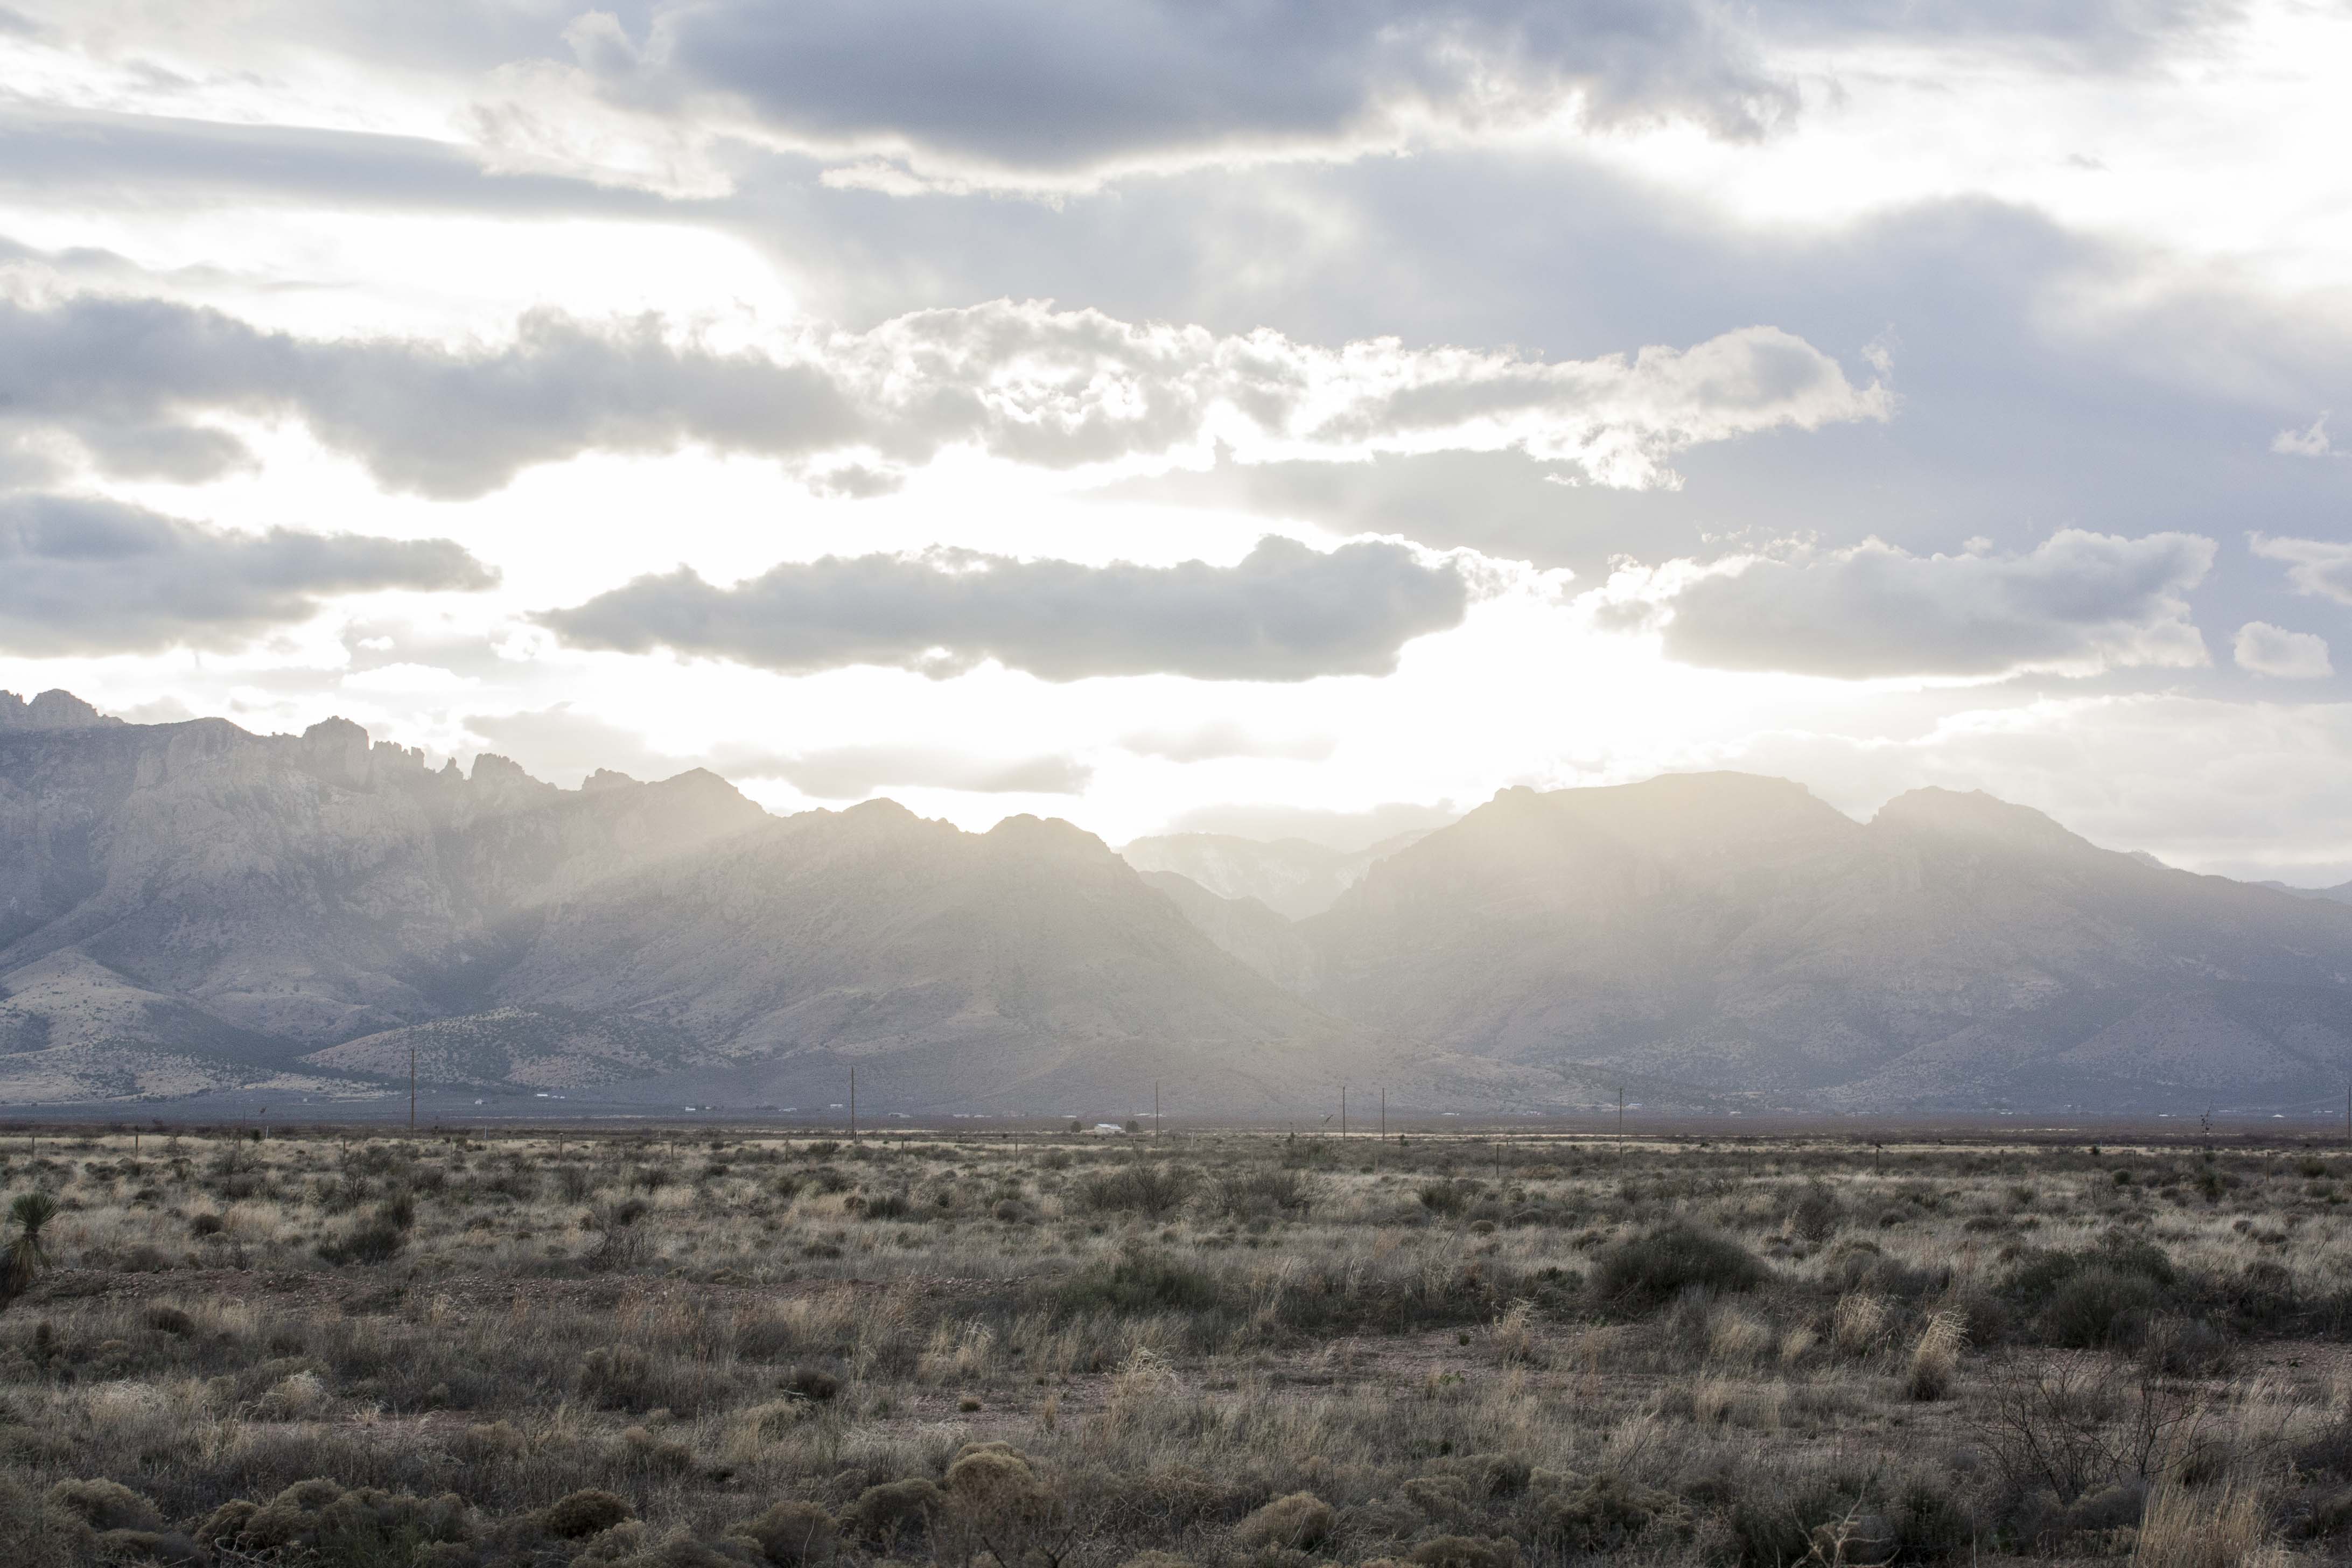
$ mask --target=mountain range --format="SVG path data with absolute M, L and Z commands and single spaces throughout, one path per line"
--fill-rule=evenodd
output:
M 1859 823 L 1784 780 L 1717 773 L 1549 793 L 1510 788 L 1447 827 L 1347 857 L 1309 845 L 1179 834 L 1112 849 L 1071 824 L 1017 816 L 977 835 L 882 802 L 776 817 L 705 771 L 649 784 L 605 772 L 565 791 L 493 754 L 442 767 L 335 719 L 297 736 L 255 735 L 221 720 L 130 725 L 58 691 L 26 701 L 0 693 L 0 1102 L 157 1101 L 223 1094 L 353 1102 L 406 1092 L 408 1070 L 445 1095 L 557 1095 L 609 1105 L 830 1108 L 858 1067 L 861 1101 L 881 1111 L 1097 1116 L 1148 1108 L 1155 1082 L 1171 1112 L 1321 1119 L 1345 1080 L 1420 1110 L 1541 1111 L 1633 1097 L 1683 1109 L 2194 1110 L 2335 1103 L 2352 1059 L 2352 904 L 2171 869 L 2092 846 L 2038 813 L 1978 795 L 1917 790 Z

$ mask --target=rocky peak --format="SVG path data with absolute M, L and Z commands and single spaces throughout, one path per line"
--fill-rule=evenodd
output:
M 0 731 L 24 731 L 73 730 L 121 726 L 124 721 L 101 713 L 88 702 L 62 689 L 50 689 L 26 700 L 11 692 L 0 691 Z
M 1985 847 L 2043 852 L 2089 849 L 2092 846 L 2038 810 L 2005 802 L 1980 791 L 1961 792 L 1933 786 L 1910 791 L 1885 804 L 1872 824 Z

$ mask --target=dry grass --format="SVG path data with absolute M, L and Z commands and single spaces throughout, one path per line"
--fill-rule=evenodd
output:
M 864 1143 L 701 1132 L 484 1138 L 76 1136 L 0 1155 L 0 1194 L 48 1190 L 56 1269 L 0 1317 L 0 1532 L 40 1562 L 123 1561 L 142 1548 L 49 1499 L 60 1483 L 125 1482 L 165 1532 L 229 1561 L 362 1562 L 404 1568 L 988 1556 L 1106 1568 L 1150 1551 L 1198 1564 L 1554 1564 L 1597 1553 L 1656 1563 L 1989 1560 L 2017 1552 L 2181 1564 L 2341 1556 L 2352 1521 L 2352 1381 L 2336 1343 L 2352 1321 L 2352 1255 L 2339 1188 L 2352 1163 L 2299 1150 L 1895 1149 L 1885 1162 L 1826 1143 L 1592 1148 L 1566 1140 L 1387 1142 L 1202 1135 L 1116 1147 L 907 1137 Z

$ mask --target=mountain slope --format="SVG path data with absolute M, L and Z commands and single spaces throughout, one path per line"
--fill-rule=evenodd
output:
M 465 775 L 331 720 L 298 737 L 257 737 L 216 720 L 175 725 L 21 725 L 0 735 L 0 1085 L 35 1086 L 20 1098 L 194 1091 L 293 1073 L 343 1086 L 404 1079 L 412 1046 L 426 1080 L 469 1088 L 561 1086 L 667 1099 L 690 1081 L 697 1100 L 776 1103 L 834 1091 L 851 1056 L 875 1064 L 867 1091 L 898 1105 L 1010 1104 L 1016 1099 L 1132 1094 L 1161 1077 L 1196 1110 L 1270 1110 L 1381 1062 L 1402 1086 L 1435 1080 L 1221 951 L 1100 842 L 1066 824 L 1016 817 L 981 836 L 885 804 L 774 819 L 706 773 L 646 785 L 602 773 L 581 791 L 556 790 L 488 755 Z M 1472 1063 L 1467 1076 L 1489 1087 L 1514 1076 Z
M 1296 837 L 1264 842 L 1224 834 L 1188 833 L 1146 837 L 1129 842 L 1119 852 L 1129 864 L 1144 873 L 1171 872 L 1182 876 L 1223 900 L 1255 899 L 1280 915 L 1297 921 L 1321 912 L 1373 866 L 1426 836 L 1417 830 L 1399 834 L 1360 850 L 1341 851 Z
M 1305 1115 L 1333 1108 L 1339 1083 L 1383 1084 L 1397 1105 L 1487 1110 L 1606 1103 L 1623 1087 L 1654 1104 L 1979 1109 L 1994 1104 L 2133 1110 L 2336 1102 L 2352 1054 L 2352 906 L 2185 873 L 2091 846 L 2040 815 L 1979 795 L 1919 790 L 1860 824 L 1787 782 L 1720 773 L 1549 794 L 1510 789 L 1454 825 L 1371 860 L 1325 911 L 1300 921 L 1164 869 L 1146 872 L 1069 823 L 1016 816 L 978 835 L 881 803 L 777 819 L 703 772 L 649 784 L 603 773 L 580 790 L 554 789 L 494 755 L 460 773 L 332 720 L 298 736 L 256 736 L 219 721 L 122 725 L 59 692 L 25 703 L 0 694 L 0 1101 L 148 1098 L 253 1089 L 329 1097 L 403 1089 L 412 1051 L 423 1080 L 472 1092 L 553 1090 L 635 1103 L 831 1105 L 853 1066 L 876 1109 L 1117 1113 L 1158 1083 L 1176 1113 Z
M 557 910 L 500 986 L 509 999 L 655 1019 L 710 1046 L 738 1065 L 730 1074 L 688 1074 L 703 1097 L 778 1103 L 840 1096 L 851 1059 L 875 1064 L 866 1080 L 908 1103 L 1056 1110 L 1055 1097 L 1131 1095 L 1155 1079 L 1183 1080 L 1192 1109 L 1267 1110 L 1345 1076 L 1354 1030 L 1346 1029 L 1215 947 L 1098 840 L 1066 823 L 1015 816 L 978 836 L 877 801 L 840 813 L 810 813 L 772 824 L 711 852 L 604 885 Z
M 1223 899 L 1184 876 L 1171 871 L 1142 872 L 1140 880 L 1172 901 L 1181 914 L 1219 949 L 1238 959 L 1266 978 L 1295 992 L 1307 987 L 1308 953 L 1293 923 L 1255 898 Z
M 2091 846 L 2038 814 L 1978 795 L 1915 791 L 1858 825 L 1784 781 L 1711 773 L 1547 795 L 1515 789 L 1388 861 L 1299 933 L 1317 954 L 1317 1000 L 1341 1015 L 1451 1049 L 1526 1063 L 1580 1061 L 1851 1106 L 1976 1105 L 2013 1095 L 2041 1103 L 2175 1104 L 2223 1093 L 2279 1102 L 2324 1095 L 2352 1051 L 2343 998 L 2352 979 L 2352 910 L 2157 867 Z

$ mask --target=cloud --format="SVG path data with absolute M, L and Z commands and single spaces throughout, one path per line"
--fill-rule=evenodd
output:
M 919 787 L 993 794 L 1027 793 L 1075 795 L 1085 792 L 1093 770 L 1074 759 L 1057 754 L 1004 760 L 923 746 L 866 745 L 818 750 L 792 757 L 767 759 L 760 766 L 743 769 L 748 776 L 782 777 L 806 795 L 818 799 L 856 800 L 887 787 Z
M 2309 426 L 2299 430 L 2292 427 L 2278 432 L 2272 440 L 2270 449 L 2274 454 L 2322 458 L 2334 454 L 2332 440 L 2326 428 L 2329 414 L 2322 412 Z
M 2352 543 L 2310 539 L 2268 537 L 2256 532 L 2249 535 L 2249 547 L 2255 556 L 2289 563 L 2288 581 L 2296 593 L 2352 605 Z
M 1708 755 L 1705 765 L 1738 767 L 1798 779 L 1843 809 L 1865 816 L 1895 793 L 1927 785 L 1982 790 L 2043 811 L 2098 845 L 2119 849 L 2146 848 L 2170 864 L 2202 872 L 2319 884 L 2352 877 L 2352 793 L 2343 789 L 2344 758 L 2352 754 L 2352 703 L 2223 700 L 2162 692 L 2040 699 L 1950 712 L 1921 732 L 1895 740 L 1790 730 L 1762 734 Z
M 732 742 L 698 754 L 677 754 L 650 746 L 643 735 L 563 705 L 541 710 L 468 716 L 466 729 L 497 746 L 532 771 L 570 784 L 602 768 L 659 780 L 701 766 L 731 779 L 782 779 L 816 800 L 855 800 L 890 787 L 938 789 L 989 794 L 1026 793 L 1071 795 L 1083 794 L 1093 774 L 1089 766 L 1062 754 L 992 758 L 939 746 L 874 744 L 820 748 L 798 753 L 779 753 Z
M 367 692 L 424 697 L 455 693 L 479 686 L 479 678 L 461 675 L 445 668 L 413 662 L 395 662 L 346 674 L 340 682 L 342 689 Z
M 1139 0 L 1085 6 L 1031 0 L 974 7 L 922 0 L 702 0 L 627 21 L 609 10 L 583 13 L 562 30 L 562 44 L 492 71 L 468 119 L 475 141 L 496 167 L 559 172 L 689 196 L 731 189 L 731 143 L 789 149 L 832 160 L 832 180 L 883 192 L 1083 189 L 1118 174 L 1360 155 L 1503 137 L 1548 122 L 1596 131 L 1676 121 L 1726 141 L 1755 141 L 1799 115 L 1801 74 L 1818 83 L 1849 63 L 1835 51 L 1884 45 L 2023 55 L 2072 72 L 2127 68 L 2236 14 L 2235 5 L 2153 3 L 2053 7 L 2036 4 L 1929 7 L 1838 4 L 1759 10 L 1720 0 L 1363 0 L 1325 6 Z
M 1389 338 L 1319 349 L 1265 330 L 1237 335 L 1009 300 L 900 315 L 860 334 L 807 324 L 776 353 L 720 351 L 652 317 L 598 325 L 544 310 L 525 314 L 508 344 L 464 349 L 393 339 L 318 342 L 259 329 L 216 310 L 157 300 L 79 296 L 46 309 L 0 301 L 0 435 L 63 429 L 110 472 L 202 479 L 246 459 L 235 439 L 199 423 L 212 410 L 296 418 L 394 488 L 454 500 L 497 489 L 522 468 L 588 451 L 660 452 L 692 443 L 796 461 L 826 489 L 874 494 L 950 445 L 970 445 L 1014 461 L 1056 469 L 1122 461 L 1205 464 L 1220 442 L 1249 461 L 1406 452 L 1518 450 L 1615 487 L 1675 483 L 1668 460 L 1680 448 L 1768 430 L 1890 416 L 1893 395 L 1876 383 L 1857 388 L 1834 359 L 1774 327 L 1744 327 L 1690 346 L 1549 363 L 1507 352 L 1409 348 Z
M 2242 626 L 2234 639 L 2233 653 L 2237 664 L 2253 673 L 2278 678 L 2306 679 L 2324 677 L 2333 673 L 2328 644 L 2321 636 L 2290 631 L 2256 620 Z
M 1120 747 L 1132 754 L 1185 763 L 1235 757 L 1255 757 L 1308 761 L 1325 761 L 1336 751 L 1336 742 L 1328 736 L 1308 735 L 1280 739 L 1256 734 L 1234 721 L 1221 719 L 1190 728 L 1138 731 L 1120 737 Z
M 1801 552 L 1786 558 L 1738 556 L 1662 574 L 1663 600 L 1673 611 L 1663 637 L 1668 658 L 1714 668 L 1785 671 L 1853 679 L 1886 676 L 1994 677 L 2031 670 L 2082 675 L 2121 666 L 2194 667 L 2207 663 L 2207 652 L 2181 596 L 2204 578 L 2214 558 L 2213 541 L 2191 534 L 2160 533 L 2135 539 L 2064 529 L 2029 552 L 1916 555 L 1873 538 L 1846 550 Z
M 1795 84 L 1764 69 L 1739 10 L 1709 1 L 1441 0 L 1433 5 L 1391 0 L 1296 7 L 1140 0 L 1083 7 L 1034 0 L 977 8 L 915 0 L 818 0 L 787 6 L 710 0 L 666 9 L 635 33 L 610 12 L 587 12 L 564 31 L 568 56 L 514 62 L 497 73 L 472 117 L 475 138 L 510 167 L 562 170 L 684 194 L 727 188 L 712 143 L 728 137 L 831 156 L 846 177 L 878 188 L 1082 186 L 1118 172 L 1355 155 L 1444 136 L 1480 135 L 1571 115 L 1590 127 L 1680 120 L 1727 139 L 1753 139 L 1797 109 Z
M 476 590 L 491 586 L 497 575 L 453 542 L 310 533 L 277 529 L 257 534 L 226 534 L 116 501 L 44 495 L 0 496 L 0 649 L 34 656 L 147 651 L 179 645 L 217 648 L 239 645 L 268 627 L 307 620 L 330 595 L 385 589 Z
M 1360 542 L 1324 553 L 1271 535 L 1237 564 L 1225 568 L 1194 561 L 1170 567 L 1028 561 L 943 548 L 915 557 L 876 555 L 783 564 L 731 588 L 714 587 L 688 570 L 639 579 L 576 606 L 537 617 L 572 646 L 639 653 L 656 647 L 793 673 L 864 664 L 902 668 L 943 679 L 991 658 L 1055 682 L 1100 676 L 1169 673 L 1207 679 L 1294 681 L 1327 675 L 1388 674 L 1407 639 L 1459 625 L 1467 605 L 1468 584 L 1453 563 L 1429 565 L 1403 545 Z
M 1265 840 L 1297 837 L 1344 854 L 1353 854 L 1404 832 L 1434 830 L 1456 820 L 1464 814 L 1448 802 L 1432 803 L 1388 802 L 1360 811 L 1321 809 L 1276 804 L 1222 803 L 1188 810 L 1174 819 L 1161 831 L 1216 833 Z

